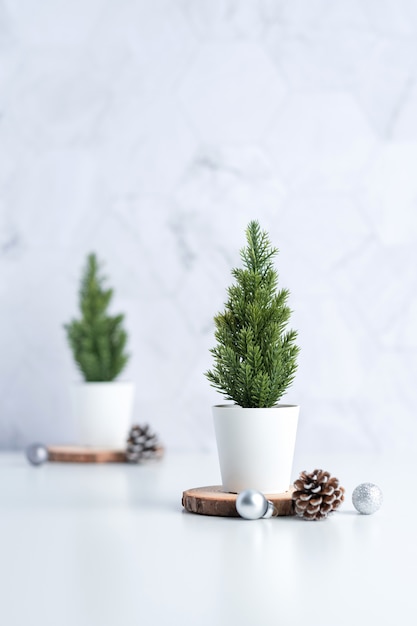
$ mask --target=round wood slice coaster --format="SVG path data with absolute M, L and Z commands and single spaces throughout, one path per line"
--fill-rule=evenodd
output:
M 125 463 L 126 461 L 124 450 L 118 450 L 95 448 L 76 446 L 48 446 L 48 460 L 54 462 L 89 463 Z M 160 459 L 163 455 L 164 450 L 163 447 L 159 447 L 156 452 L 155 459 Z
M 239 517 L 235 506 L 237 494 L 228 493 L 223 491 L 221 486 L 208 486 L 198 488 L 190 489 L 183 492 L 182 501 L 183 507 L 189 512 L 198 514 L 225 517 Z M 280 494 L 265 494 L 265 498 L 272 501 L 276 509 L 276 516 L 287 516 L 294 515 L 294 511 L 292 501 L 292 489 L 288 491 Z

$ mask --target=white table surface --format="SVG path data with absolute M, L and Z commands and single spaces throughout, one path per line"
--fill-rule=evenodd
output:
M 0 454 L 0 625 L 5 626 L 65 626 L 196 625 L 320 625 L 375 624 L 388 626 L 415 624 L 417 577 L 416 507 L 411 462 L 365 456 L 357 457 L 295 458 L 294 477 L 303 469 L 311 470 L 318 465 L 338 476 L 348 493 L 342 509 L 324 522 L 308 522 L 289 517 L 254 521 L 199 516 L 182 511 L 181 496 L 184 489 L 220 483 L 219 472 L 215 455 L 169 454 L 163 460 L 147 466 L 47 464 L 37 469 L 28 465 L 22 454 Z M 356 485 L 366 481 L 378 483 L 384 492 L 384 505 L 372 516 L 357 515 L 351 503 L 351 492 Z

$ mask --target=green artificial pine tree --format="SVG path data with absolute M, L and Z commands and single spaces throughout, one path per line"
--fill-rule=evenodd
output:
M 225 305 L 225 310 L 214 318 L 217 346 L 210 351 L 214 357 L 214 368 L 205 373 L 212 386 L 241 407 L 270 407 L 276 404 L 293 381 L 297 367 L 297 356 L 300 350 L 295 344 L 297 333 L 293 330 L 285 331 L 292 310 L 286 304 L 290 292 L 286 289 L 278 290 L 278 275 L 273 266 L 273 259 L 279 250 L 271 246 L 267 232 L 261 230 L 258 221 L 251 221 L 246 230 L 247 246 L 240 252 L 244 267 L 232 270 L 232 274 L 236 281 L 228 290 L 228 299 Z
M 127 339 L 127 334 L 122 326 L 124 318 L 123 314 L 112 316 L 108 315 L 107 310 L 113 294 L 113 290 L 104 288 L 104 279 L 100 274 L 100 267 L 95 254 L 90 254 L 83 274 L 79 297 L 79 304 L 82 317 L 78 320 L 73 320 L 65 326 L 68 340 L 76 362 L 86 381 L 112 381 L 119 375 L 127 363 L 129 356 L 125 351 Z

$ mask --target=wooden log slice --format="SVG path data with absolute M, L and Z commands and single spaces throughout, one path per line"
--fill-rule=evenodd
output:
M 87 463 L 126 463 L 125 450 L 118 450 L 94 448 L 78 446 L 48 446 L 48 460 L 54 462 Z M 160 459 L 163 455 L 164 450 L 163 447 L 159 447 L 156 452 L 155 459 Z
M 236 508 L 236 502 L 237 494 L 228 493 L 223 491 L 221 486 L 208 486 L 198 488 L 190 489 L 183 492 L 182 501 L 182 505 L 188 512 L 206 515 L 225 517 L 239 517 Z M 276 516 L 287 516 L 294 515 L 294 511 L 292 501 L 292 490 L 279 494 L 264 494 L 268 500 L 272 501 L 276 509 Z
M 48 446 L 48 460 L 54 462 L 90 463 L 94 463 L 125 462 L 125 455 L 123 450 L 117 450 L 93 448 L 78 446 Z

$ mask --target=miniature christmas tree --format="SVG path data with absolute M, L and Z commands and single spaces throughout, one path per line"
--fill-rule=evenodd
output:
M 89 254 L 86 266 L 82 279 L 79 297 L 79 304 L 82 317 L 78 320 L 73 320 L 65 326 L 69 343 L 73 352 L 75 360 L 86 381 L 112 381 L 119 375 L 127 363 L 129 356 L 125 351 L 127 339 L 127 334 L 123 328 L 124 315 L 120 314 L 113 316 L 108 315 L 107 310 L 113 294 L 113 290 L 104 288 L 104 279 L 100 274 L 100 267 L 95 254 Z
M 247 247 L 240 252 L 244 267 L 232 270 L 232 274 L 236 281 L 228 290 L 228 299 L 225 305 L 225 310 L 214 318 L 217 346 L 210 351 L 214 357 L 214 368 L 205 373 L 212 386 L 241 407 L 270 407 L 276 404 L 293 381 L 297 367 L 297 356 L 300 350 L 295 344 L 297 333 L 293 330 L 285 331 L 291 312 L 287 304 L 289 293 L 287 289 L 278 290 L 278 275 L 273 266 L 273 259 L 279 250 L 271 246 L 266 232 L 261 230 L 258 221 L 251 221 L 246 231 Z

